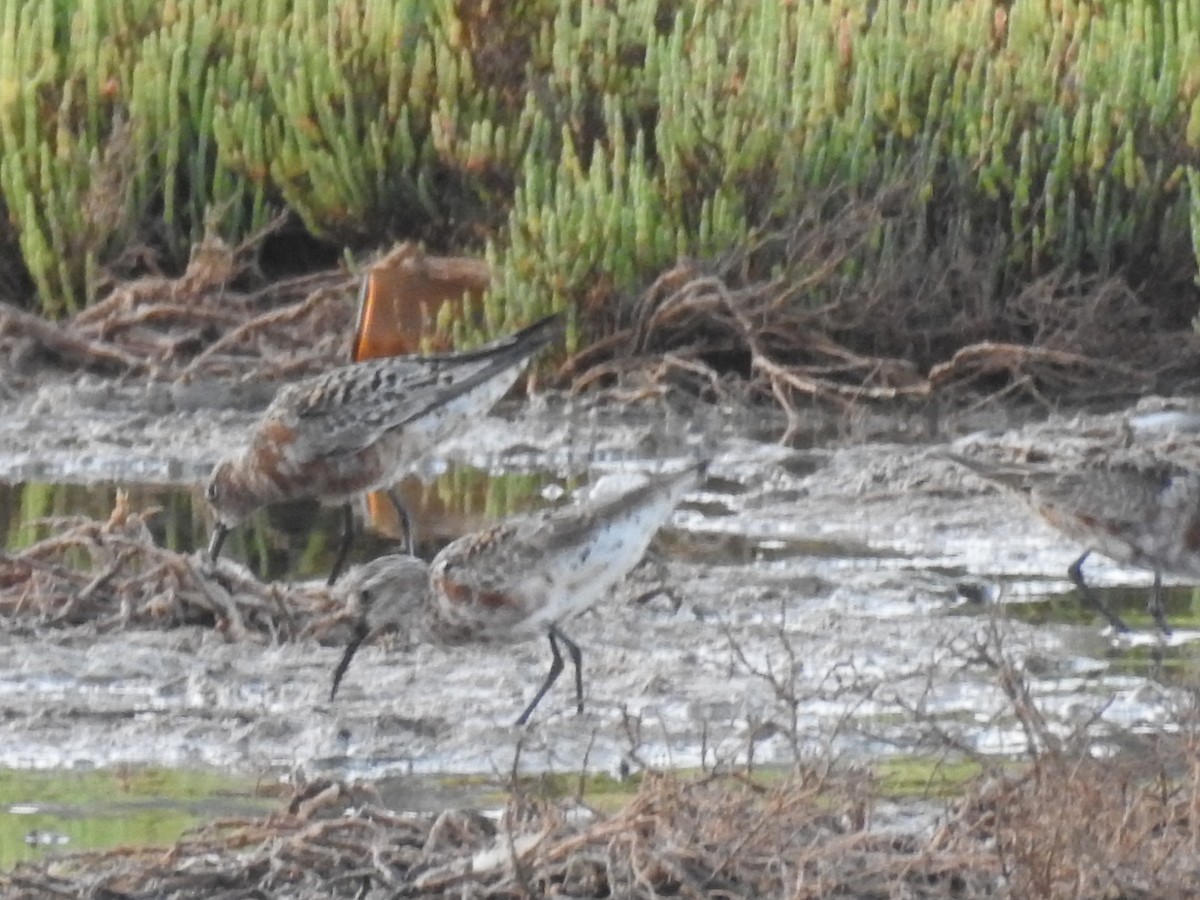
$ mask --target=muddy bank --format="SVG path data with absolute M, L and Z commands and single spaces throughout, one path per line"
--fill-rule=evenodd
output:
M 668 582 L 682 602 L 677 612 L 665 597 L 634 605 L 660 574 L 648 568 L 568 629 L 584 652 L 587 712 L 575 717 L 569 691 L 557 685 L 527 731 L 511 724 L 545 673 L 550 654 L 541 642 L 452 654 L 429 648 L 364 648 L 333 705 L 327 701 L 329 675 L 340 651 L 314 642 L 245 644 L 208 629 L 128 630 L 63 629 L 17 620 L 0 634 L 0 764 L 22 766 L 105 765 L 124 762 L 355 774 L 509 771 L 519 744 L 521 767 L 531 770 L 697 765 L 702 757 L 788 763 L 805 747 L 825 746 L 863 756 L 913 747 L 929 722 L 913 722 L 913 708 L 959 734 L 963 745 L 990 752 L 1018 750 L 1024 741 L 991 672 L 972 660 L 971 646 L 1001 611 L 1032 607 L 1068 589 L 1064 572 L 1079 550 L 1015 504 L 931 455 L 927 421 L 843 419 L 841 439 L 815 432 L 808 450 L 773 444 L 780 423 L 758 410 L 714 409 L 664 401 L 622 409 L 551 395 L 506 407 L 427 464 L 430 474 L 456 465 L 569 472 L 585 481 L 680 454 L 702 452 L 714 456 L 708 483 L 688 496 L 659 542 Z M 196 483 L 225 448 L 236 443 L 263 397 L 236 410 L 165 402 L 157 386 L 62 382 L 5 402 L 0 411 L 0 478 Z M 1147 627 L 1117 642 L 1094 621 L 1067 619 L 1039 625 L 1006 615 L 998 624 L 1014 658 L 1039 660 L 1036 692 L 1063 725 L 1097 713 L 1097 741 L 1110 731 L 1170 722 L 1181 699 L 1172 679 L 1153 678 L 1137 648 L 1161 642 Z M 953 423 L 957 431 L 987 423 L 971 440 L 1061 446 L 1112 439 L 1126 414 L 1062 416 L 1001 431 L 1018 413 L 988 412 Z M 1099 585 L 1149 585 L 1149 575 L 1096 560 L 1089 576 Z M 1197 637 L 1190 621 L 1165 644 L 1167 656 Z M 963 588 L 1004 596 L 1004 606 L 962 600 Z

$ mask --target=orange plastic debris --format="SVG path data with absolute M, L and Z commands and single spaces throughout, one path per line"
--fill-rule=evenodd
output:
M 470 257 L 428 257 L 419 246 L 405 241 L 374 264 L 364 277 L 360 291 L 358 318 L 352 349 L 352 361 L 415 353 L 420 349 L 422 338 L 430 334 L 444 304 L 478 300 L 490 285 L 491 273 L 486 261 Z M 384 492 L 373 492 L 367 496 L 367 514 L 372 528 L 386 537 L 400 538 L 402 530 L 398 515 Z M 450 350 L 447 340 L 438 341 L 435 336 L 433 350 Z
M 485 261 L 470 257 L 428 257 L 421 248 L 411 243 L 403 243 L 372 266 L 364 279 L 360 294 L 359 315 L 352 351 L 353 361 L 418 352 L 423 337 L 430 334 L 444 304 L 478 300 L 489 286 L 491 278 L 490 268 Z M 440 345 L 435 339 L 434 349 L 443 350 L 449 349 L 444 340 Z

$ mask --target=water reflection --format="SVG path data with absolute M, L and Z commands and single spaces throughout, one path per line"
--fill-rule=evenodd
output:
M 10 869 L 18 862 L 39 858 L 49 853 L 68 853 L 126 844 L 135 846 L 166 845 L 178 839 L 184 831 L 216 816 L 260 815 L 278 803 L 251 779 L 206 771 L 179 771 L 122 767 L 91 772 L 0 770 L 0 869 Z
M 866 544 L 845 539 L 784 539 L 769 537 L 753 537 L 740 532 L 726 531 L 694 531 L 672 529 L 667 527 L 659 539 L 672 556 L 698 563 L 705 562 L 714 565 L 743 565 L 759 563 L 776 563 L 818 558 L 829 559 L 874 559 L 896 555 Z M 680 509 L 697 510 L 699 504 L 685 502 L 680 505 Z
M 128 493 L 130 509 L 141 512 L 158 511 L 146 519 L 154 540 L 159 546 L 185 554 L 206 547 L 212 526 L 211 514 L 198 488 L 104 484 L 82 485 L 32 482 L 12 485 L 0 483 L 0 536 L 5 550 L 17 551 L 61 531 L 72 517 L 106 520 L 113 508 L 120 488 Z M 471 467 L 453 467 L 428 484 L 415 477 L 404 480 L 397 489 L 412 516 L 418 534 L 418 554 L 428 558 L 457 536 L 484 526 L 498 518 L 548 504 L 546 497 L 564 492 L 547 489 L 552 483 L 570 489 L 568 481 L 543 473 L 491 473 Z M 244 562 L 263 580 L 315 577 L 330 570 L 343 523 L 339 509 L 322 507 L 314 501 L 294 501 L 261 510 L 229 535 L 223 555 Z M 395 549 L 397 533 L 392 506 L 373 497 L 362 500 L 357 521 L 367 526 L 355 546 L 352 561 L 360 561 Z
M 12 551 L 21 549 L 63 530 L 68 519 L 77 517 L 105 520 L 114 508 L 118 486 L 111 484 L 92 485 L 33 483 L 10 485 L 0 482 L 0 535 L 5 549 Z M 160 510 L 148 523 L 155 541 L 164 547 L 185 552 L 205 542 L 208 525 L 204 503 L 195 492 L 185 489 L 135 485 L 126 487 L 131 508 L 139 511 Z
M 1008 617 L 1031 625 L 1066 624 L 1102 627 L 1104 622 L 1099 615 L 1081 603 L 1078 591 L 1073 589 L 1054 593 L 1038 590 L 1017 600 L 1006 596 L 1005 612 Z M 1148 610 L 1151 591 L 1150 585 L 1124 585 L 1111 587 L 1092 587 L 1093 591 L 1108 608 L 1124 619 L 1135 632 L 1155 631 L 1155 624 Z M 1176 630 L 1191 630 L 1200 627 L 1200 588 L 1188 586 L 1173 586 L 1163 588 L 1163 602 L 1168 621 Z M 969 603 L 960 609 L 966 613 L 987 613 L 989 603 Z M 1019 588 L 1028 587 L 1028 583 L 1015 585 Z
M 1163 588 L 1163 605 L 1173 632 L 1169 637 L 1159 632 L 1147 607 L 1152 592 L 1149 585 L 1128 585 L 1091 588 L 1104 604 L 1129 624 L 1132 633 L 1116 638 L 1106 629 L 1102 617 L 1080 602 L 1078 591 L 1074 589 L 1051 593 L 1036 584 L 1033 593 L 1003 601 L 1003 615 L 1009 619 L 1041 627 L 1063 625 L 1080 626 L 1080 631 L 1071 635 L 1070 644 L 1083 655 L 1066 657 L 1055 662 L 1047 659 L 1037 662 L 1038 675 L 1043 678 L 1077 676 L 1081 658 L 1096 661 L 1095 674 L 1109 678 L 1120 675 L 1149 679 L 1167 685 L 1193 686 L 1200 675 L 1200 663 L 1195 654 L 1195 643 L 1200 634 L 1200 588 L 1183 585 Z M 964 603 L 952 612 L 961 615 L 992 615 L 996 613 L 995 596 Z M 999 593 L 1010 594 L 1031 587 L 1027 581 L 1009 586 L 1017 589 Z

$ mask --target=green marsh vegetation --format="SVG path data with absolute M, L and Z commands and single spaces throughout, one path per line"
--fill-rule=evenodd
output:
M 332 252 L 368 253 L 394 237 L 422 239 L 435 249 L 483 251 L 497 273 L 482 322 L 492 332 L 556 308 L 569 311 L 568 353 L 623 333 L 635 352 L 699 340 L 712 350 L 696 366 L 749 369 L 780 399 L 866 387 L 866 396 L 900 397 L 989 373 L 1033 370 L 1050 389 L 1128 383 L 1140 366 L 1168 376 L 1189 352 L 1181 336 L 1131 359 L 1130 332 L 1180 333 L 1194 318 L 1200 175 L 1193 165 L 1200 136 L 1200 6 L 1194 3 L 964 2 L 614 3 L 264 0 L 64 2 L 0 2 L 0 192 L 7 212 L 0 243 L 8 292 L 51 317 L 68 317 L 104 296 L 116 279 L 150 271 L 182 271 L 190 248 L 208 234 L 237 245 L 283 212 Z M 473 323 L 443 322 L 473 340 Z
M 251 814 L 265 812 L 273 805 L 271 790 L 250 778 L 203 770 L 179 770 L 122 767 L 83 771 L 0 770 L 0 796 L 5 812 L 0 815 L 0 870 L 8 870 L 20 861 L 41 859 L 51 855 L 90 850 L 106 850 L 120 845 L 167 846 L 214 814 Z

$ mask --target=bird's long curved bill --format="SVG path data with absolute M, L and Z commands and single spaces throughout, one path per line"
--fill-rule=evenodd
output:
M 229 527 L 220 522 L 215 525 L 208 548 L 208 554 L 211 562 L 216 562 L 224 542 L 230 530 Z
M 329 699 L 333 702 L 341 681 L 358 649 L 368 636 L 370 630 L 365 621 L 361 620 L 355 624 L 351 638 L 346 647 L 342 658 L 334 671 Z

